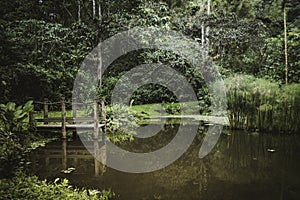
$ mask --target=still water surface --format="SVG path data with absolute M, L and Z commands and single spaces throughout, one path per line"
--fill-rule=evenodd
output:
M 167 167 L 158 171 L 142 174 L 133 174 L 121 172 L 99 165 L 79 139 L 71 141 L 57 141 L 35 151 L 31 157 L 33 165 L 32 172 L 42 179 L 53 180 L 57 177 L 66 178 L 74 185 L 81 187 L 104 189 L 110 189 L 116 194 L 115 199 L 122 200 L 201 200 L 300 200 L 300 137 L 296 135 L 264 134 L 236 131 L 223 130 L 223 133 L 217 144 L 211 153 L 203 159 L 199 159 L 198 155 L 202 140 L 200 136 L 196 137 L 192 145 L 182 157 Z M 149 139 L 146 143 L 139 139 L 132 143 L 123 145 L 123 148 L 138 152 L 160 148 L 171 140 L 176 132 L 176 126 L 168 126 L 156 136 Z M 68 175 L 60 171 L 71 167 L 77 169 Z

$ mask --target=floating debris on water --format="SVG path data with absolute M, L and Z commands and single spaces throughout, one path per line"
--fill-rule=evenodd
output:
M 267 151 L 273 153 L 275 152 L 275 149 L 271 148 L 268 148 Z
M 69 174 L 73 172 L 74 170 L 75 172 L 75 168 L 71 167 L 72 168 L 69 168 L 65 170 L 61 170 L 62 173 Z

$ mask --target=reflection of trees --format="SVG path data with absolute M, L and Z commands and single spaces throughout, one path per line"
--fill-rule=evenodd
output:
M 80 142 L 76 142 L 72 144 L 66 144 L 68 143 L 65 139 L 60 143 L 55 143 L 44 149 L 39 150 L 36 154 L 32 156 L 33 165 L 33 169 L 35 173 L 39 174 L 43 177 L 50 177 L 61 176 L 61 170 L 66 170 L 71 167 L 73 167 L 77 170 L 73 174 L 88 174 L 94 176 L 99 176 L 105 172 L 105 166 L 96 159 L 95 159 L 94 155 L 101 159 L 101 162 L 105 162 L 106 157 L 103 153 L 105 150 L 102 143 L 97 141 L 91 142 L 89 146 L 85 146 Z M 89 153 L 93 151 L 93 154 Z
M 172 191 L 186 191 L 187 187 L 192 188 L 191 193 L 191 198 L 202 197 L 208 196 L 222 190 L 222 187 L 232 189 L 231 185 L 249 186 L 253 183 L 257 183 L 257 190 L 259 187 L 270 190 L 274 187 L 278 187 L 275 184 L 282 181 L 282 176 L 287 169 L 290 162 L 292 150 L 297 145 L 291 146 L 292 138 L 287 136 L 250 134 L 243 132 L 232 132 L 229 136 L 223 135 L 214 149 L 208 156 L 201 160 L 197 157 L 200 145 L 194 144 L 184 156 L 174 163 L 166 168 L 157 172 L 153 173 L 157 184 L 166 188 Z M 275 148 L 275 153 L 268 152 L 267 148 Z M 167 192 L 164 194 L 174 194 L 177 198 L 178 194 Z M 254 189 L 254 187 L 248 189 Z M 221 185 L 226 184 L 226 186 Z
M 289 182 L 289 187 L 294 187 L 300 184 L 294 176 L 295 174 L 299 175 L 297 167 L 295 159 L 299 156 L 295 150 L 300 145 L 295 136 L 259 134 L 250 134 L 243 132 L 231 132 L 226 135 L 222 135 L 217 144 L 211 153 L 203 159 L 199 159 L 198 156 L 202 138 L 198 137 L 184 155 L 171 165 L 161 170 L 150 173 L 142 174 L 130 174 L 118 172 L 108 168 L 101 177 L 94 179 L 95 165 L 93 156 L 79 145 L 72 150 L 74 144 L 68 142 L 67 151 L 67 167 L 75 167 L 77 171 L 72 174 L 73 182 L 81 186 L 90 185 L 97 185 L 118 190 L 124 195 L 129 198 L 132 194 L 143 197 L 148 194 L 154 194 L 162 199 L 230 199 L 237 199 L 237 193 L 243 190 L 249 195 L 248 199 L 258 191 L 266 191 L 264 194 L 277 196 L 286 191 L 284 182 Z M 55 175 L 55 171 L 60 171 L 63 156 L 61 144 L 52 147 L 49 146 L 38 154 L 35 159 L 41 164 L 38 170 L 44 170 L 44 175 L 49 177 L 49 174 Z M 153 143 L 163 140 L 163 134 L 169 134 L 173 137 L 172 128 L 165 128 L 157 138 L 151 138 Z M 55 158 L 48 155 L 52 150 L 61 157 Z M 276 152 L 267 152 L 271 147 Z M 145 147 L 147 150 L 151 149 L 148 143 Z M 165 137 L 170 140 L 169 135 Z M 100 167 L 99 175 L 102 172 Z M 151 195 L 150 199 L 154 199 Z

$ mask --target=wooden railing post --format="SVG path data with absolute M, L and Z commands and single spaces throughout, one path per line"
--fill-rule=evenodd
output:
M 104 126 L 102 126 L 102 142 L 105 142 L 105 138 L 106 124 L 105 126 L 106 122 L 106 111 L 105 104 L 105 100 L 104 97 L 101 101 L 101 124 L 104 124 Z
M 77 110 L 77 102 L 76 104 L 77 99 L 75 98 L 73 98 L 72 101 L 72 110 L 73 124 L 76 124 Z M 73 138 L 76 138 L 76 130 L 74 130 L 73 133 Z
M 33 110 L 29 112 L 29 123 L 31 128 L 33 128 L 35 126 L 34 117 L 34 108 Z
M 48 100 L 46 97 L 44 100 L 44 121 L 45 119 L 44 124 L 48 124 L 48 120 L 47 122 L 48 116 Z
M 76 118 L 77 114 L 77 109 L 76 98 L 73 98 L 72 103 L 72 113 L 74 120 Z
M 61 109 L 62 119 L 62 138 L 65 139 L 66 139 L 66 109 L 65 104 L 65 100 L 64 96 L 61 100 L 61 104 L 62 110 Z
M 94 139 L 97 139 L 98 141 L 99 135 L 99 122 L 98 107 L 98 98 L 95 97 L 94 102 Z

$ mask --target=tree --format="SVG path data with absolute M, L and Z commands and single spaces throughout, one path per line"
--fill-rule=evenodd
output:
M 101 40 L 98 47 L 98 60 L 99 58 L 98 65 L 98 86 L 101 87 L 102 85 L 102 73 L 103 75 L 102 68 L 103 68 L 102 65 L 102 51 L 101 46 L 102 48 L 101 42 Z M 98 5 L 98 13 L 99 23 L 99 27 L 101 27 L 102 16 L 101 5 L 100 0 L 99 0 Z M 101 38 L 101 31 L 99 28 L 99 38 Z
M 284 0 L 283 5 L 283 10 L 284 26 L 284 42 L 285 46 L 284 44 L 285 60 L 285 84 L 288 84 L 288 53 L 287 38 L 287 26 L 286 11 L 286 4 Z
M 78 10 L 77 14 L 78 18 L 77 16 L 78 20 L 79 24 L 81 21 L 81 0 L 77 0 Z
M 6 24 L 5 29 L 7 32 L 5 41 L 10 44 L 9 48 L 3 58 L 0 69 L 10 69 L 4 74 L 11 74 L 3 79 L 9 87 L 10 93 L 8 99 L 19 101 L 23 101 L 29 97 L 33 97 L 36 99 L 40 99 L 44 97 L 52 96 L 53 100 L 58 99 L 62 96 L 70 97 L 74 78 L 81 63 L 87 54 L 92 48 L 96 35 L 90 28 L 83 24 L 75 24 L 69 28 L 64 27 L 60 24 L 54 24 L 36 20 L 25 20 Z M 14 53 L 9 55 L 9 49 L 12 49 Z

